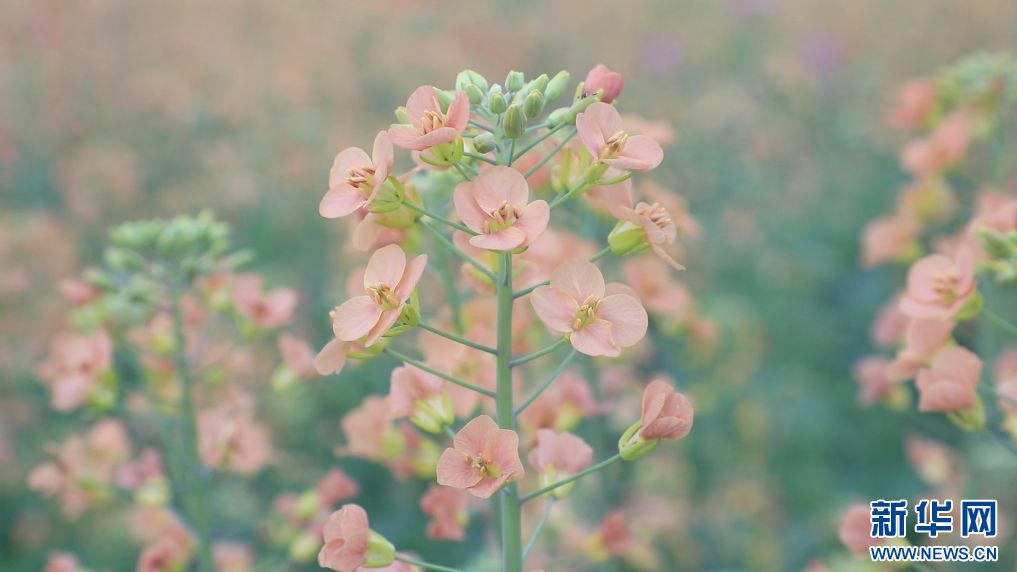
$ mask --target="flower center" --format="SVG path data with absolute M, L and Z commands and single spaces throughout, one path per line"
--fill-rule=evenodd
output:
M 490 463 L 480 456 L 476 456 L 472 461 L 471 466 L 481 474 L 485 476 L 494 476 L 490 474 L 491 470 Z
M 590 295 L 579 308 L 572 326 L 573 331 L 578 331 L 595 320 L 601 305 L 602 299 Z
M 366 290 L 368 295 L 385 310 L 393 310 L 401 307 L 402 302 L 393 290 L 383 283 L 377 285 L 369 286 Z
M 362 197 L 367 198 L 370 194 L 374 185 L 375 168 L 371 166 L 358 167 L 348 169 L 348 174 L 347 183 L 357 189 Z
M 426 135 L 431 132 L 444 127 L 444 118 L 442 114 L 429 110 L 424 112 L 424 116 L 421 120 L 421 125 L 420 129 L 421 133 Z
M 489 211 L 490 220 L 484 222 L 484 234 L 490 234 L 511 227 L 519 217 L 520 213 L 519 209 L 509 204 L 504 200 L 500 207 Z
M 668 212 L 660 204 L 655 202 L 651 206 L 641 202 L 637 207 L 636 213 L 641 216 L 648 218 L 659 228 L 663 229 L 672 224 L 672 220 Z
M 618 157 L 626 144 L 629 135 L 623 131 L 619 131 L 613 135 L 605 142 L 605 146 L 601 150 L 599 156 L 600 159 L 612 159 Z
M 945 304 L 952 304 L 956 298 L 958 293 L 959 279 L 955 272 L 935 275 L 932 288 L 934 292 L 940 296 Z

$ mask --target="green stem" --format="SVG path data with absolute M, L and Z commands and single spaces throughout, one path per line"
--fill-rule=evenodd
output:
M 424 228 L 434 236 L 446 247 L 455 253 L 465 261 L 473 266 L 487 276 L 493 282 L 497 280 L 497 276 L 489 269 L 454 245 L 455 244 L 429 225 L 427 224 L 420 224 Z
M 550 209 L 553 210 L 574 196 L 592 186 L 592 184 L 584 180 L 582 181 L 575 187 L 563 195 L 553 200 L 550 205 Z
M 474 181 L 473 177 L 463 168 L 463 166 L 458 163 L 454 164 L 454 165 L 458 172 L 468 181 Z
M 476 154 L 469 152 L 464 152 L 464 156 L 477 160 L 483 161 L 492 165 L 498 165 L 498 162 L 485 156 Z
M 496 395 L 491 391 L 452 376 L 430 367 L 419 361 L 386 347 L 383 352 L 401 361 L 453 383 L 472 390 L 487 396 L 493 397 Z
M 1010 334 L 1017 336 L 1017 326 L 1016 326 L 1000 316 L 989 310 L 983 308 L 982 313 L 987 319 L 998 327 Z
M 621 459 L 620 453 L 612 457 L 580 472 L 570 477 L 563 479 L 524 496 L 519 499 L 520 504 L 524 503 L 556 489 L 602 469 Z
M 426 569 L 441 572 L 461 572 L 460 570 L 453 568 L 438 565 L 412 559 L 396 554 L 394 558 L 399 561 Z
M 595 262 L 611 252 L 611 247 L 609 246 L 603 249 L 589 259 L 589 262 Z
M 560 151 L 577 132 L 576 130 L 573 130 L 547 155 L 539 162 L 531 168 L 524 174 L 524 178 L 527 178 L 537 171 Z
M 462 316 L 460 295 L 456 284 L 449 266 L 449 262 L 446 251 L 438 249 L 436 255 L 438 260 L 439 274 L 452 314 L 452 322 L 456 333 L 460 335 L 464 333 L 464 326 Z
M 517 416 L 538 398 L 541 393 L 556 379 L 576 355 L 577 351 L 573 348 L 563 361 L 545 381 L 529 398 L 516 408 L 514 414 Z
M 568 124 L 562 122 L 545 133 L 533 141 L 518 152 L 513 155 L 513 161 L 517 160 L 543 141 Z M 528 129 L 527 130 L 543 127 L 548 125 L 546 124 L 538 126 L 535 126 Z
M 443 425 L 443 430 L 447 436 L 454 440 L 456 436 L 456 432 L 452 427 L 448 425 Z
M 511 166 L 515 158 L 515 151 L 516 139 L 512 139 L 509 145 L 508 150 L 506 156 L 506 165 Z
M 493 133 L 494 131 L 493 129 L 476 121 L 470 120 L 468 122 L 472 127 L 489 132 Z
M 435 334 L 469 347 L 497 356 L 498 350 L 479 343 L 473 342 L 460 336 L 441 330 L 424 322 L 420 322 L 418 325 L 422 328 Z
M 410 209 L 440 222 L 448 226 L 467 233 L 471 235 L 477 235 L 478 233 L 469 228 L 464 225 L 457 223 L 428 210 L 409 201 L 405 201 L 402 203 Z
M 530 126 L 526 128 L 525 133 L 527 133 L 538 130 L 542 128 L 548 128 L 553 126 L 549 121 L 544 123 Z M 563 122 L 558 125 L 561 126 L 566 124 Z
M 496 404 L 498 423 L 501 428 L 514 430 L 513 382 L 511 356 L 513 341 L 512 336 L 513 298 L 512 281 L 512 254 L 502 252 L 499 256 L 498 278 L 496 282 L 497 312 L 497 336 L 496 375 L 497 381 Z M 522 572 L 523 561 L 522 552 L 521 509 L 516 482 L 508 484 L 508 494 L 499 495 L 500 504 L 503 562 L 502 572 Z
M 510 362 L 510 367 L 514 367 L 518 366 L 553 352 L 565 345 L 569 343 L 567 339 L 563 338 L 557 342 L 548 347 L 534 353 L 515 359 Z
M 523 560 L 527 558 L 535 544 L 548 518 L 556 498 L 552 496 L 548 498 L 544 511 L 541 518 L 533 532 L 531 538 L 527 544 L 523 552 Z
M 170 287 L 169 292 L 173 329 L 175 339 L 174 360 L 181 386 L 180 406 L 182 455 L 185 460 L 185 467 L 178 473 L 184 481 L 183 492 L 183 502 L 197 532 L 199 544 L 198 555 L 201 571 L 214 572 L 214 561 L 212 551 L 212 540 L 210 534 L 210 519 L 198 446 L 198 434 L 192 394 L 193 377 L 186 355 L 186 343 L 183 316 L 180 304 L 180 294 L 176 287 Z

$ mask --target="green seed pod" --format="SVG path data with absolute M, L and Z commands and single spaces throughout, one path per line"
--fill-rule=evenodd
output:
M 491 113 L 498 114 L 504 113 L 508 106 L 508 104 L 503 94 L 499 91 L 494 91 L 489 95 L 488 108 Z
M 484 133 L 473 138 L 472 142 L 475 150 L 481 154 L 491 153 L 497 146 L 492 133 Z
M 524 73 L 517 71 L 510 71 L 507 76 L 505 82 L 505 89 L 510 92 L 515 92 L 521 90 L 525 82 Z
M 503 125 L 504 136 L 509 139 L 515 139 L 522 136 L 525 132 L 526 126 L 526 115 L 521 105 L 515 104 L 509 106 L 505 114 Z
M 563 70 L 557 74 L 549 81 L 545 90 L 543 89 L 546 103 L 554 101 L 562 96 L 566 89 L 570 79 L 570 75 L 569 72 Z
M 535 89 L 525 98 L 523 107 L 526 117 L 531 119 L 537 116 L 542 112 L 544 105 L 544 97 L 539 90 Z

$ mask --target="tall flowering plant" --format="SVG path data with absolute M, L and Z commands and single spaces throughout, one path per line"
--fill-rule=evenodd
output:
M 430 537 L 462 540 L 471 496 L 496 504 L 502 572 L 521 572 L 555 501 L 564 497 L 582 478 L 620 461 L 636 461 L 666 440 L 684 439 L 693 426 L 692 402 L 662 379 L 646 385 L 639 413 L 621 437 L 616 455 L 594 462 L 592 447 L 569 431 L 581 417 L 603 408 L 567 369 L 578 353 L 593 358 L 616 358 L 640 342 L 647 332 L 648 316 L 642 297 L 661 311 L 691 316 L 691 307 L 674 297 L 667 268 L 683 269 L 676 259 L 677 236 L 698 230 L 679 200 L 638 200 L 631 178 L 655 169 L 664 158 L 658 141 L 629 129 L 616 107 L 625 82 L 620 74 L 598 65 L 579 85 L 571 102 L 546 114 L 545 108 L 563 96 L 570 81 L 568 72 L 527 80 L 521 72 L 510 72 L 501 86 L 472 71 L 461 72 L 452 88 L 418 87 L 396 112 L 398 123 L 377 134 L 370 153 L 354 147 L 338 153 L 329 176 L 329 188 L 319 205 L 322 217 L 354 219 L 353 247 L 372 252 L 361 278 L 331 314 L 334 337 L 315 357 L 315 368 L 323 375 L 340 372 L 350 359 L 363 360 L 386 354 L 403 364 L 392 371 L 388 397 L 369 397 L 341 422 L 348 441 L 344 453 L 384 462 L 398 475 L 417 475 L 435 481 L 420 506 L 432 519 Z M 367 513 L 350 503 L 328 517 L 318 564 L 342 572 L 364 568 L 454 570 L 405 555 L 370 527 Z M 596 222 L 599 212 L 616 220 L 600 252 L 586 254 L 555 228 Z M 610 255 L 632 259 L 654 257 L 663 263 L 631 266 L 634 287 L 607 282 L 597 262 Z M 606 555 L 629 541 L 619 514 L 606 521 L 587 552 Z M 523 542 L 523 505 L 540 499 L 546 504 L 542 519 Z M 442 278 L 444 301 L 422 286 L 430 273 Z M 402 172 L 396 167 L 396 148 L 407 150 L 416 166 Z M 461 281 L 448 272 L 448 256 L 461 260 Z M 436 251 L 419 253 L 425 235 Z M 415 345 L 402 342 L 409 332 L 418 332 Z

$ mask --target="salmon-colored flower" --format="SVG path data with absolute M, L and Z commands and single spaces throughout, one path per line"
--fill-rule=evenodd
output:
M 663 161 L 663 151 L 659 144 L 650 137 L 643 135 L 629 135 L 624 131 L 621 118 L 617 110 L 607 103 L 599 102 L 592 104 L 582 113 L 577 116 L 576 127 L 583 143 L 594 158 L 604 164 L 621 170 L 641 172 L 652 170 Z
M 905 331 L 904 347 L 899 351 L 896 357 L 885 372 L 891 382 L 903 381 L 914 377 L 922 367 L 926 366 L 937 352 L 951 340 L 952 332 L 956 324 L 952 320 L 937 318 L 917 318 L 910 321 Z
M 79 572 L 81 568 L 78 558 L 73 553 L 65 552 L 52 552 L 49 556 L 44 568 L 42 572 Z
M 340 501 L 357 496 L 360 492 L 360 488 L 356 481 L 346 473 L 338 468 L 333 468 L 323 477 L 317 482 L 317 490 L 320 503 L 325 506 L 330 506 Z
M 556 433 L 549 429 L 539 429 L 537 433 L 537 446 L 529 453 L 528 460 L 531 466 L 537 470 L 540 486 L 545 487 L 576 474 L 590 466 L 593 456 L 593 449 L 581 438 L 568 432 Z M 573 483 L 569 483 L 556 489 L 550 493 L 556 497 L 561 498 L 568 493 Z
M 345 341 L 337 339 L 333 339 L 321 349 L 314 359 L 314 365 L 315 369 L 319 375 L 337 374 L 341 372 L 347 363 L 348 357 L 352 354 L 362 354 L 366 349 L 360 342 L 354 341 Z
M 465 539 L 465 527 L 469 520 L 468 513 L 468 507 L 470 495 L 459 489 L 432 485 L 420 500 L 420 509 L 431 518 L 425 532 L 428 538 L 442 540 L 461 541 Z
M 525 247 L 542 234 L 548 224 L 550 213 L 548 204 L 542 200 L 528 202 L 529 188 L 521 173 L 509 167 L 497 166 L 483 170 L 473 182 L 467 181 L 460 183 L 455 190 L 454 198 L 457 214 L 470 229 L 480 234 L 469 239 L 471 245 L 489 250 L 507 251 Z
M 393 419 L 408 418 L 417 426 L 432 433 L 441 433 L 444 427 L 450 425 L 454 420 L 455 415 L 448 394 L 445 390 L 445 383 L 442 378 L 411 365 L 405 365 L 396 368 L 391 372 L 389 402 Z
M 210 468 L 227 468 L 240 474 L 254 474 L 261 471 L 269 461 L 272 451 L 268 428 L 253 419 L 253 402 L 247 394 L 237 394 L 215 408 L 199 412 L 197 417 L 199 453 L 203 463 Z
M 900 311 L 900 297 L 898 296 L 883 304 L 880 308 L 869 332 L 870 341 L 876 346 L 885 349 L 894 348 L 903 342 L 910 318 Z
M 935 107 L 937 98 L 937 88 L 934 81 L 925 78 L 908 81 L 898 92 L 896 105 L 890 115 L 890 123 L 895 127 L 903 129 L 916 129 L 922 127 Z
M 976 390 L 983 366 L 982 360 L 971 351 L 959 346 L 949 346 L 939 351 L 933 359 L 929 368 L 923 369 L 918 373 L 916 383 L 920 396 L 918 406 L 919 411 L 945 412 L 969 409 L 976 405 L 977 397 Z
M 861 256 L 861 265 L 871 268 L 889 262 L 905 262 L 920 253 L 920 245 L 918 241 L 921 225 L 911 217 L 901 216 L 890 216 L 877 219 L 869 223 L 863 231 L 861 238 L 862 251 Z
M 941 254 L 933 254 L 916 261 L 910 268 L 907 279 L 907 291 L 900 304 L 901 311 L 915 318 L 954 318 L 977 292 L 977 283 L 974 276 L 975 270 L 975 261 L 971 249 L 962 246 L 954 259 Z
M 688 287 L 683 283 L 673 279 L 664 262 L 659 259 L 651 257 L 641 257 L 625 261 L 623 268 L 626 281 L 636 292 L 648 311 L 655 314 L 683 320 L 692 318 L 695 312 L 695 303 Z
M 589 95 L 593 95 L 602 90 L 603 92 L 600 100 L 605 103 L 611 103 L 619 96 L 624 86 L 624 78 L 620 73 L 611 71 L 608 67 L 602 64 L 599 64 L 589 71 L 584 81 L 583 90 L 584 94 Z
M 275 389 L 283 390 L 290 387 L 300 380 L 309 379 L 318 375 L 317 368 L 315 363 L 316 357 L 314 351 L 306 340 L 284 331 L 277 338 L 277 345 L 283 361 L 272 375 L 272 384 Z
M 348 148 L 337 155 L 329 174 L 329 189 L 319 205 L 319 211 L 322 216 L 328 218 L 336 218 L 348 215 L 370 204 L 378 194 L 392 170 L 394 162 L 393 144 L 387 132 L 383 131 L 377 134 L 372 152 L 372 157 L 368 157 L 362 149 L 355 147 Z
M 916 434 L 908 436 L 905 442 L 905 449 L 908 460 L 918 476 L 929 486 L 938 487 L 949 484 L 959 470 L 959 459 L 950 447 L 938 441 L 923 438 Z
M 342 572 L 355 572 L 359 567 L 378 568 L 392 563 L 394 559 L 394 548 L 391 543 L 370 529 L 366 511 L 358 505 L 348 504 L 330 515 L 323 528 L 324 545 L 319 552 L 318 559 L 319 566 Z
M 598 529 L 586 542 L 584 546 L 584 551 L 594 562 L 602 562 L 614 556 L 621 556 L 635 544 L 635 538 L 625 519 L 624 515 L 619 511 L 615 511 L 606 516 L 602 521 Z
M 439 459 L 437 470 L 437 482 L 442 485 L 466 490 L 480 498 L 488 498 L 509 482 L 521 479 L 524 474 L 524 469 L 519 457 L 518 448 L 519 443 L 518 436 L 514 431 L 507 429 L 500 429 L 493 419 L 485 414 L 470 421 L 456 435 L 453 448 L 446 449 Z
M 569 259 L 557 267 L 552 274 L 549 285 L 540 287 L 534 290 L 531 302 L 537 314 L 549 329 L 558 334 L 568 335 L 573 346 L 582 353 L 593 356 L 619 356 L 622 348 L 632 346 L 645 335 L 648 321 L 646 311 L 635 298 L 627 294 L 608 294 L 601 271 L 593 263 L 578 259 Z
M 215 543 L 213 550 L 214 561 L 216 568 L 216 572 L 247 572 L 253 568 L 255 559 L 253 551 L 249 545 L 240 542 L 228 541 L 220 541 Z
M 420 151 L 430 148 L 438 144 L 452 142 L 462 134 L 469 118 L 469 103 L 465 93 L 460 91 L 454 92 L 454 97 L 446 112 L 442 112 L 434 86 L 421 86 L 412 93 L 406 104 L 406 113 L 411 125 L 400 124 L 391 126 L 387 133 L 395 145 L 406 149 Z
M 872 527 L 870 506 L 866 504 L 858 504 L 853 506 L 844 514 L 839 531 L 839 537 L 842 543 L 853 553 L 858 556 L 869 556 L 869 547 L 882 544 L 884 540 L 880 538 L 875 538 L 871 536 Z
M 193 553 L 192 546 L 183 546 L 170 536 L 159 540 L 145 548 L 140 555 L 135 572 L 172 572 L 185 568 Z
M 364 287 L 367 295 L 353 298 L 336 309 L 333 318 L 333 330 L 338 340 L 351 342 L 367 336 L 363 344 L 368 347 L 379 340 L 397 320 L 421 276 L 427 261 L 427 255 L 419 255 L 407 264 L 405 253 L 398 245 L 389 245 L 378 250 L 370 258 L 364 277 Z
M 863 406 L 870 406 L 890 393 L 894 385 L 887 376 L 887 370 L 890 364 L 889 360 L 881 356 L 871 356 L 860 359 L 853 367 L 853 375 L 859 386 L 858 403 Z
M 518 417 L 520 426 L 529 433 L 544 428 L 559 432 L 571 430 L 585 417 L 600 414 L 604 409 L 595 399 L 589 385 L 579 375 L 567 369 L 559 375 L 552 385 L 539 395 Z
M 658 203 L 649 204 L 644 202 L 640 202 L 633 207 L 621 205 L 612 208 L 612 213 L 621 220 L 611 232 L 608 239 L 612 252 L 619 255 L 624 255 L 642 250 L 648 245 L 656 255 L 676 269 L 681 271 L 685 268 L 670 255 L 664 247 L 674 245 L 678 232 L 674 221 L 666 209 Z M 628 180 L 621 184 L 629 184 Z
M 962 159 L 972 141 L 973 119 L 970 114 L 964 111 L 958 111 L 948 116 L 941 121 L 930 137 L 910 143 L 901 154 L 901 164 L 907 170 L 918 175 L 931 175 L 942 171 L 954 165 Z
M 99 388 L 100 377 L 112 374 L 113 342 L 103 329 L 89 335 L 70 333 L 60 334 L 53 341 L 49 357 L 38 369 L 37 375 L 51 390 L 51 405 L 58 411 L 69 411 L 84 405 L 92 393 Z
M 641 420 L 642 428 L 638 431 L 642 437 L 648 440 L 657 439 L 676 440 L 685 437 L 692 429 L 694 413 L 692 403 L 683 395 L 677 392 L 670 384 L 658 379 L 651 382 L 644 391 Z
M 280 326 L 290 321 L 299 299 L 297 292 L 290 288 L 278 288 L 266 293 L 262 288 L 262 279 L 260 275 L 254 274 L 242 274 L 233 277 L 233 304 L 238 313 L 246 319 L 253 325 L 262 328 L 272 328 Z

